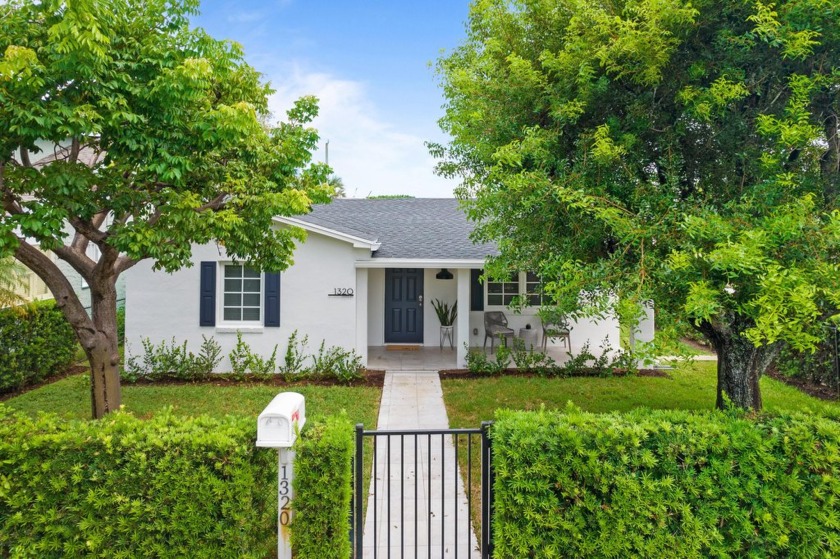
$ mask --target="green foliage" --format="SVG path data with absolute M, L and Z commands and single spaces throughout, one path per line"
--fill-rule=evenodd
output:
M 279 124 L 271 121 L 267 97 L 273 92 L 260 73 L 246 63 L 241 44 L 216 39 L 189 24 L 199 5 L 196 0 L 130 0 L 117 2 L 12 0 L 0 3 L 0 193 L 5 205 L 0 217 L 0 257 L 13 254 L 60 292 L 54 293 L 84 346 L 97 348 L 88 358 L 114 351 L 116 293 L 112 281 L 139 261 L 149 260 L 155 270 L 173 271 L 192 265 L 192 246 L 217 242 L 229 257 L 261 270 L 282 271 L 290 265 L 292 252 L 306 234 L 298 227 L 275 227 L 274 217 L 307 213 L 313 203 L 328 202 L 335 189 L 328 184 L 329 166 L 311 161 L 319 136 L 310 123 L 318 114 L 317 99 L 308 96 L 297 100 Z M 89 318 L 57 265 L 37 252 L 30 240 L 64 260 L 88 282 L 94 304 Z M 97 416 L 119 405 L 118 371 L 110 365 L 103 375 L 95 376 L 94 411 Z M 103 254 L 96 265 L 85 256 L 85 248 L 93 242 Z M 34 163 L 55 151 L 55 159 L 41 166 Z
M 840 350 L 840 343 L 835 351 L 835 334 L 833 329 L 825 328 L 817 334 L 822 334 L 820 341 L 815 351 L 798 351 L 789 347 L 783 348 L 778 357 L 775 364 L 777 371 L 786 376 L 804 379 L 814 383 L 835 387 L 838 380 L 835 371 L 835 352 Z
M 626 309 L 654 300 L 659 317 L 695 327 L 722 351 L 740 352 L 731 371 L 733 387 L 747 382 L 746 363 L 755 363 L 759 375 L 782 344 L 805 350 L 819 342 L 811 327 L 817 317 L 837 315 L 840 308 L 840 117 L 836 94 L 840 81 L 836 60 L 840 59 L 840 4 L 819 0 L 756 2 L 657 0 L 586 2 L 576 1 L 478 0 L 471 7 L 466 40 L 438 61 L 437 71 L 447 103 L 441 126 L 453 138 L 449 146 L 431 145 L 442 175 L 462 178 L 458 193 L 476 226 L 476 241 L 496 241 L 501 253 L 487 264 L 487 272 L 496 278 L 511 270 L 534 270 L 543 280 L 543 294 L 569 312 L 582 293 L 599 295 L 577 314 L 597 314 L 617 298 Z M 749 350 L 734 342 L 749 340 Z
M 295 495 L 295 518 L 291 528 L 291 538 L 294 555 L 300 559 L 347 559 L 352 555 L 348 536 L 352 480 L 352 464 L 354 441 L 352 425 L 345 414 L 330 417 L 312 426 L 308 425 L 295 444 L 296 460 L 294 485 Z
M 457 317 L 457 300 L 451 306 L 447 303 L 439 301 L 438 299 L 432 300 L 432 305 L 440 322 L 441 326 L 450 326 L 454 325 L 455 320 Z
M 298 332 L 296 329 L 289 337 L 284 357 L 284 363 L 282 367 L 283 374 L 298 375 L 304 373 L 304 364 L 306 360 L 306 355 L 305 351 L 308 343 L 308 335 L 302 336 L 304 337 L 298 340 Z
M 23 304 L 26 302 L 20 294 L 25 289 L 26 269 L 19 265 L 12 257 L 0 258 L 0 308 Z
M 20 389 L 65 371 L 72 363 L 78 344 L 72 329 L 52 300 L 41 303 L 34 303 L 24 307 L 23 312 L 19 309 L 0 309 L 0 394 Z
M 276 521 L 276 453 L 254 447 L 255 423 L 252 418 L 180 418 L 164 412 L 145 422 L 124 413 L 116 413 L 101 421 L 65 421 L 51 415 L 28 416 L 16 415 L 0 405 L 0 529 L 0 556 L 27 558 L 138 557 L 265 558 L 273 550 Z
M 325 348 L 325 343 L 323 340 L 316 355 L 311 356 L 312 362 L 312 373 L 317 376 L 328 378 L 333 378 L 341 382 L 348 383 L 361 377 L 362 365 L 361 357 L 353 350 L 346 350 L 338 346 L 333 346 L 329 348 Z
M 221 348 L 214 338 L 202 336 L 203 340 L 198 355 L 188 350 L 186 341 L 179 345 L 174 338 L 169 342 L 163 341 L 157 346 L 147 338 L 142 339 L 143 351 L 142 356 L 130 356 L 126 363 L 121 377 L 128 382 L 135 382 L 140 379 L 147 380 L 199 380 L 205 378 L 213 372 L 221 361 Z
M 123 305 L 117 307 L 117 337 L 118 343 L 123 344 L 125 340 L 125 306 Z
M 234 375 L 241 377 L 248 375 L 252 375 L 257 378 L 266 377 L 273 375 L 276 369 L 276 359 L 278 347 L 276 344 L 271 355 L 267 359 L 261 356 L 252 351 L 249 345 L 243 340 L 241 332 L 237 331 L 237 342 L 235 347 L 229 355 L 229 357 Z
M 562 373 L 555 361 L 548 355 L 530 347 L 526 348 L 525 342 L 519 338 L 512 339 L 513 347 L 511 353 L 511 357 L 518 370 L 532 372 L 540 376 L 555 376 Z
M 494 547 L 496 557 L 663 557 L 686 558 L 744 556 L 767 557 L 826 557 L 840 554 L 836 503 L 840 495 L 840 452 L 840 427 L 836 421 L 811 414 L 749 417 L 735 414 L 638 410 L 625 414 L 586 414 L 570 405 L 564 412 L 500 412 L 492 430 L 495 485 Z

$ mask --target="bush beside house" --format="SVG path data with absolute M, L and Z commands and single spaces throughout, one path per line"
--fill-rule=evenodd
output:
M 277 454 L 254 447 L 256 424 L 253 418 L 178 418 L 164 412 L 145 422 L 119 412 L 97 422 L 65 421 L 49 414 L 34 418 L 15 414 L 0 405 L 0 557 L 125 557 L 266 558 L 275 547 L 277 500 L 276 496 Z
M 840 449 L 840 425 L 833 419 L 807 415 L 745 417 L 722 414 L 640 410 L 625 414 L 595 415 L 570 408 L 564 412 L 500 412 L 492 432 L 495 475 L 494 557 L 501 558 L 526 557 L 777 557 L 784 556 L 817 557 L 840 556 Z
M 28 305 L 22 313 L 20 309 L 0 309 L 0 394 L 11 392 L 42 381 L 50 377 L 63 372 L 71 365 L 78 345 L 74 332 L 52 300 Z

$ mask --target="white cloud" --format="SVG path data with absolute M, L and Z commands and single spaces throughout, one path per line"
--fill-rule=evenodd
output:
M 419 197 L 451 197 L 456 183 L 436 176 L 433 171 L 435 162 L 424 145 L 425 138 L 411 130 L 399 130 L 396 124 L 388 122 L 378 115 L 376 108 L 369 97 L 364 83 L 338 78 L 326 73 L 307 72 L 296 66 L 280 78 L 272 76 L 271 83 L 277 91 L 270 99 L 271 111 L 280 119 L 296 98 L 310 94 L 319 98 L 320 113 L 313 124 L 319 131 L 321 138 L 321 148 L 316 156 L 318 160 L 324 161 L 324 142 L 329 139 L 329 163 L 343 181 L 349 197 L 364 197 L 370 194 L 407 194 Z

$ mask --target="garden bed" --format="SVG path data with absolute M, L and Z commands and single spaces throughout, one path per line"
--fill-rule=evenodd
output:
M 472 372 L 467 369 L 448 369 L 439 371 L 440 380 L 453 379 L 482 379 L 506 376 L 522 377 L 529 378 L 571 378 L 580 377 L 593 378 L 602 377 L 606 378 L 613 377 L 635 376 L 663 378 L 671 378 L 667 371 L 659 369 L 640 369 L 633 372 L 629 372 L 624 369 L 617 369 L 606 375 L 594 370 L 562 375 L 546 375 L 527 370 L 522 370 L 514 368 L 506 368 L 500 374 L 478 373 Z

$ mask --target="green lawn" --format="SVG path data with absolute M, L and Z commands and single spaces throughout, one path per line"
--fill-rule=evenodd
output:
M 176 414 L 192 416 L 202 414 L 221 416 L 231 414 L 257 417 L 271 399 L 284 389 L 275 386 L 228 384 L 221 386 L 202 384 L 189 385 L 125 385 L 122 390 L 123 402 L 126 409 L 139 417 L 149 417 L 165 406 L 172 406 Z M 380 389 L 369 387 L 353 387 L 293 386 L 289 390 L 301 393 L 306 399 L 307 415 L 310 419 L 346 411 L 351 421 L 375 425 L 378 414 Z M 89 376 L 77 374 L 3 402 L 8 407 L 33 414 L 39 411 L 48 411 L 70 418 L 86 419 L 90 417 Z
M 476 427 L 484 420 L 493 419 L 495 410 L 502 408 L 531 410 L 544 405 L 547 409 L 564 407 L 570 401 L 585 411 L 597 412 L 624 411 L 639 407 L 670 409 L 708 410 L 714 408 L 716 393 L 716 362 L 696 362 L 688 365 L 684 364 L 669 372 L 671 378 L 634 376 L 606 378 L 554 378 L 498 377 L 475 379 L 447 379 L 442 382 L 443 392 L 451 427 Z M 822 401 L 809 396 L 794 388 L 769 378 L 763 378 L 761 382 L 762 393 L 766 410 L 807 410 L 840 414 L 840 403 Z

